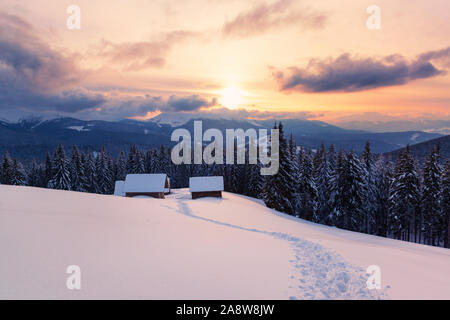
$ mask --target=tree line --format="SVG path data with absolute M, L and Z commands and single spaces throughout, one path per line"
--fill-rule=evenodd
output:
M 369 142 L 360 156 L 351 151 L 335 150 L 333 144 L 326 149 L 323 143 L 317 151 L 297 146 L 292 137 L 286 139 L 282 123 L 274 126 L 280 133 L 279 153 L 280 165 L 278 173 L 272 176 L 261 176 L 259 165 L 242 164 L 234 165 L 221 164 L 205 165 L 188 164 L 174 165 L 170 156 L 171 150 L 162 146 L 158 149 L 141 150 L 133 145 L 126 154 L 123 150 L 117 158 L 112 158 L 104 147 L 100 152 L 80 152 L 77 146 L 73 146 L 69 156 L 61 144 L 51 156 L 47 151 L 45 163 L 33 162 L 25 169 L 18 159 L 13 159 L 5 152 L 0 170 L 0 180 L 2 184 L 31 186 L 103 194 L 113 194 L 115 181 L 122 180 L 130 173 L 166 173 L 171 179 L 171 188 L 188 187 L 189 176 L 219 175 L 224 177 L 224 186 L 226 191 L 262 199 L 268 207 L 307 220 L 348 230 L 436 246 L 450 247 L 450 160 L 441 158 L 439 146 L 434 147 L 421 166 L 411 153 L 408 145 L 394 162 L 372 153 Z

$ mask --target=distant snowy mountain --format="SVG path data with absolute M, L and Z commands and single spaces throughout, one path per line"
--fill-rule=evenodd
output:
M 432 133 L 436 133 L 446 135 L 450 134 L 450 120 L 399 120 L 393 121 L 343 121 L 338 123 L 339 126 L 346 129 L 355 130 L 364 130 L 374 132 L 401 131 L 420 131 Z
M 104 145 L 112 155 L 117 155 L 121 150 L 125 150 L 134 144 L 141 148 L 153 148 L 162 145 L 170 146 L 174 144 L 170 138 L 174 129 L 181 127 L 188 129 L 193 133 L 194 120 L 202 120 L 203 130 L 214 128 L 221 130 L 224 134 L 226 129 L 236 129 L 241 128 L 246 130 L 250 128 L 260 129 L 265 128 L 269 130 L 274 126 L 274 120 L 253 120 L 233 118 L 178 113 L 171 114 L 161 114 L 148 121 L 125 120 L 113 122 L 109 121 L 93 120 L 89 121 L 71 118 L 64 118 L 44 119 L 37 117 L 31 117 L 15 122 L 0 121 L 0 152 L 7 150 L 14 156 L 22 159 L 43 158 L 47 150 L 51 152 L 61 143 L 70 149 L 72 145 L 78 145 L 81 150 L 99 151 Z M 408 132 L 393 132 L 373 133 L 366 131 L 345 129 L 320 121 L 296 119 L 284 119 L 283 123 L 286 135 L 292 135 L 298 145 L 318 149 L 322 141 L 327 145 L 334 144 L 337 149 L 341 148 L 358 152 L 362 151 L 366 142 L 370 140 L 373 152 L 380 153 L 392 151 L 410 144 L 420 143 L 441 136 L 437 134 L 418 131 Z
M 292 217 L 267 208 L 261 201 L 225 192 L 223 199 L 207 198 L 192 200 L 187 190 L 176 190 L 165 199 L 138 199 L 24 187 L 0 186 L 0 251 L 3 257 L 0 266 L 0 299 L 438 299 L 450 299 L 450 250 L 362 234 L 316 224 Z M 66 289 L 67 269 L 71 264 L 81 267 L 81 290 Z M 373 264 L 380 267 L 381 289 L 368 290 L 366 269 Z
M 417 144 L 410 146 L 410 151 L 419 161 L 423 161 L 430 153 L 432 148 L 436 148 L 439 144 L 440 150 L 440 154 L 443 159 L 450 159 L 450 135 L 446 135 L 448 136 L 441 137 Z M 403 149 L 399 149 L 391 152 L 386 153 L 386 157 L 391 157 L 395 160 Z
M 189 121 L 193 119 L 198 118 L 198 115 L 194 114 L 186 113 L 162 113 L 157 116 L 148 120 L 148 122 L 153 122 L 153 123 L 170 125 L 173 127 L 177 127 L 181 126 L 185 124 Z M 216 118 L 212 116 L 202 115 L 202 118 L 210 119 L 211 118 Z

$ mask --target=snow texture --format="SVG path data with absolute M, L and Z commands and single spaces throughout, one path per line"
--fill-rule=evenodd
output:
M 0 265 L 0 299 L 278 299 L 450 299 L 450 250 L 356 233 L 316 224 L 292 217 L 267 208 L 258 200 L 224 192 L 223 198 L 205 198 L 192 200 L 187 189 L 176 189 L 163 201 L 151 198 L 136 199 L 65 191 L 0 185 L 0 250 L 2 257 Z M 378 265 L 381 269 L 382 290 L 367 290 L 365 269 L 370 265 Z M 66 286 L 67 275 L 66 270 L 69 265 L 78 265 L 81 269 L 81 290 L 69 290 Z

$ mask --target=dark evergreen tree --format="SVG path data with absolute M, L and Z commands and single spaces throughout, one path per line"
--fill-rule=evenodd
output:
M 126 173 L 129 174 L 135 174 L 137 170 L 137 167 L 138 165 L 136 160 L 138 151 L 136 146 L 134 145 L 133 144 L 130 148 L 127 161 L 126 164 Z
M 2 170 L 1 183 L 7 185 L 12 185 L 13 183 L 14 178 L 13 163 L 7 151 L 4 154 L 2 166 Z
M 417 242 L 418 232 L 421 227 L 418 218 L 420 214 L 420 181 L 415 162 L 410 152 L 408 145 L 400 154 L 397 160 L 395 168 L 391 187 L 390 204 L 390 210 L 388 220 L 390 231 L 395 238 L 398 239 L 410 241 L 412 232 L 414 234 L 414 238 Z
M 48 186 L 49 188 L 61 190 L 71 190 L 70 171 L 70 162 L 66 159 L 64 149 L 61 143 L 56 150 L 54 156 L 52 165 L 53 169 L 53 178 L 49 181 Z
M 16 159 L 14 159 L 12 168 L 13 176 L 12 185 L 20 186 L 24 186 L 26 185 L 27 177 L 24 169 L 22 164 Z
M 96 192 L 95 183 L 96 183 L 95 172 L 95 163 L 91 152 L 88 152 L 84 162 L 85 187 L 83 188 L 88 192 L 92 193 Z
M 446 248 L 450 248 L 450 160 L 447 158 L 444 168 L 442 177 L 441 196 L 441 214 L 444 220 L 442 226 L 444 229 L 444 245 Z
M 119 157 L 116 163 L 116 169 L 115 176 L 116 180 L 119 180 L 124 181 L 126 177 L 126 164 L 125 155 L 123 151 L 121 151 L 119 155 Z M 148 173 L 151 171 L 147 171 L 147 168 L 146 171 Z
M 365 176 L 366 191 L 365 198 L 364 211 L 365 209 L 364 218 L 364 232 L 371 234 L 375 232 L 375 213 L 377 209 L 376 207 L 375 194 L 375 166 L 374 157 L 371 151 L 370 144 L 368 141 L 365 146 L 364 150 L 361 156 L 361 160 L 364 171 L 366 175 Z
M 423 178 L 422 201 L 421 201 L 423 217 L 423 231 L 425 243 L 432 245 L 438 245 L 442 239 L 443 233 L 442 223 L 444 223 L 441 213 L 442 213 L 440 205 L 441 175 L 441 168 L 439 164 L 439 155 L 433 146 L 430 154 L 426 158 L 423 173 Z
M 94 186 L 95 193 L 102 194 L 110 194 L 111 187 L 112 181 L 111 173 L 109 169 L 109 160 L 104 146 L 101 151 L 95 159 L 95 172 L 94 176 L 95 188 Z
M 341 179 L 343 184 L 342 197 L 343 222 L 344 228 L 349 230 L 363 232 L 365 228 L 364 224 L 365 212 L 364 203 L 365 205 L 365 196 L 367 191 L 365 178 L 367 174 L 364 169 L 359 159 L 352 150 L 347 155 L 344 162 L 344 165 Z
M 375 225 L 375 229 L 373 233 L 377 235 L 386 237 L 388 232 L 388 223 L 389 201 L 390 189 L 392 177 L 392 164 L 389 162 L 385 163 L 385 160 L 383 156 L 380 156 L 377 161 L 375 165 L 375 175 L 374 200 L 375 202 L 374 207 Z
M 315 182 L 314 175 L 313 160 L 312 155 L 310 150 L 307 152 L 302 154 L 302 161 L 297 192 L 299 196 L 300 208 L 299 214 L 301 218 L 316 222 L 320 221 L 317 211 L 318 191 Z
M 330 224 L 338 227 L 343 228 L 344 226 L 344 206 L 343 202 L 345 195 L 345 179 L 344 173 L 346 157 L 344 152 L 341 149 L 338 154 L 337 153 L 335 168 L 332 173 L 330 184 L 331 189 L 330 198 L 331 207 L 332 209 L 330 217 Z
M 46 152 L 45 169 L 45 173 L 43 181 L 43 185 L 44 187 L 48 187 L 50 181 L 53 177 L 54 174 L 53 169 L 53 164 L 52 160 L 48 151 Z
M 71 159 L 70 164 L 70 172 L 71 190 L 76 191 L 82 192 L 86 191 L 85 188 L 85 182 L 83 181 L 85 178 L 84 170 L 84 166 L 83 166 L 80 154 L 77 147 L 73 146 Z
M 39 187 L 43 186 L 41 184 L 42 174 L 40 166 L 38 165 L 36 161 L 33 160 L 33 161 L 29 170 L 29 173 L 27 179 L 27 185 L 34 187 Z
M 316 154 L 314 164 L 315 179 L 317 188 L 317 199 L 318 207 L 317 209 L 318 223 L 329 224 L 330 215 L 332 208 L 330 203 L 332 174 L 333 169 L 329 160 L 330 155 L 326 152 L 323 143 L 318 153 Z
M 294 168 L 292 163 L 288 145 L 285 137 L 282 123 L 280 122 L 278 126 L 279 134 L 279 169 L 277 174 L 270 176 L 266 176 L 264 180 L 263 195 L 263 199 L 268 207 L 291 215 L 295 214 L 295 204 L 297 195 L 295 183 L 296 184 L 294 173 Z M 275 124 L 274 129 L 277 129 Z M 271 149 L 270 152 L 274 152 Z

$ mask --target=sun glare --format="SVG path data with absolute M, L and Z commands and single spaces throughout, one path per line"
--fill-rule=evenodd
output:
M 243 96 L 243 92 L 239 89 L 233 86 L 231 86 L 226 88 L 221 91 L 221 96 L 219 100 L 220 103 L 224 106 L 230 109 L 233 109 L 238 107 L 242 102 Z

